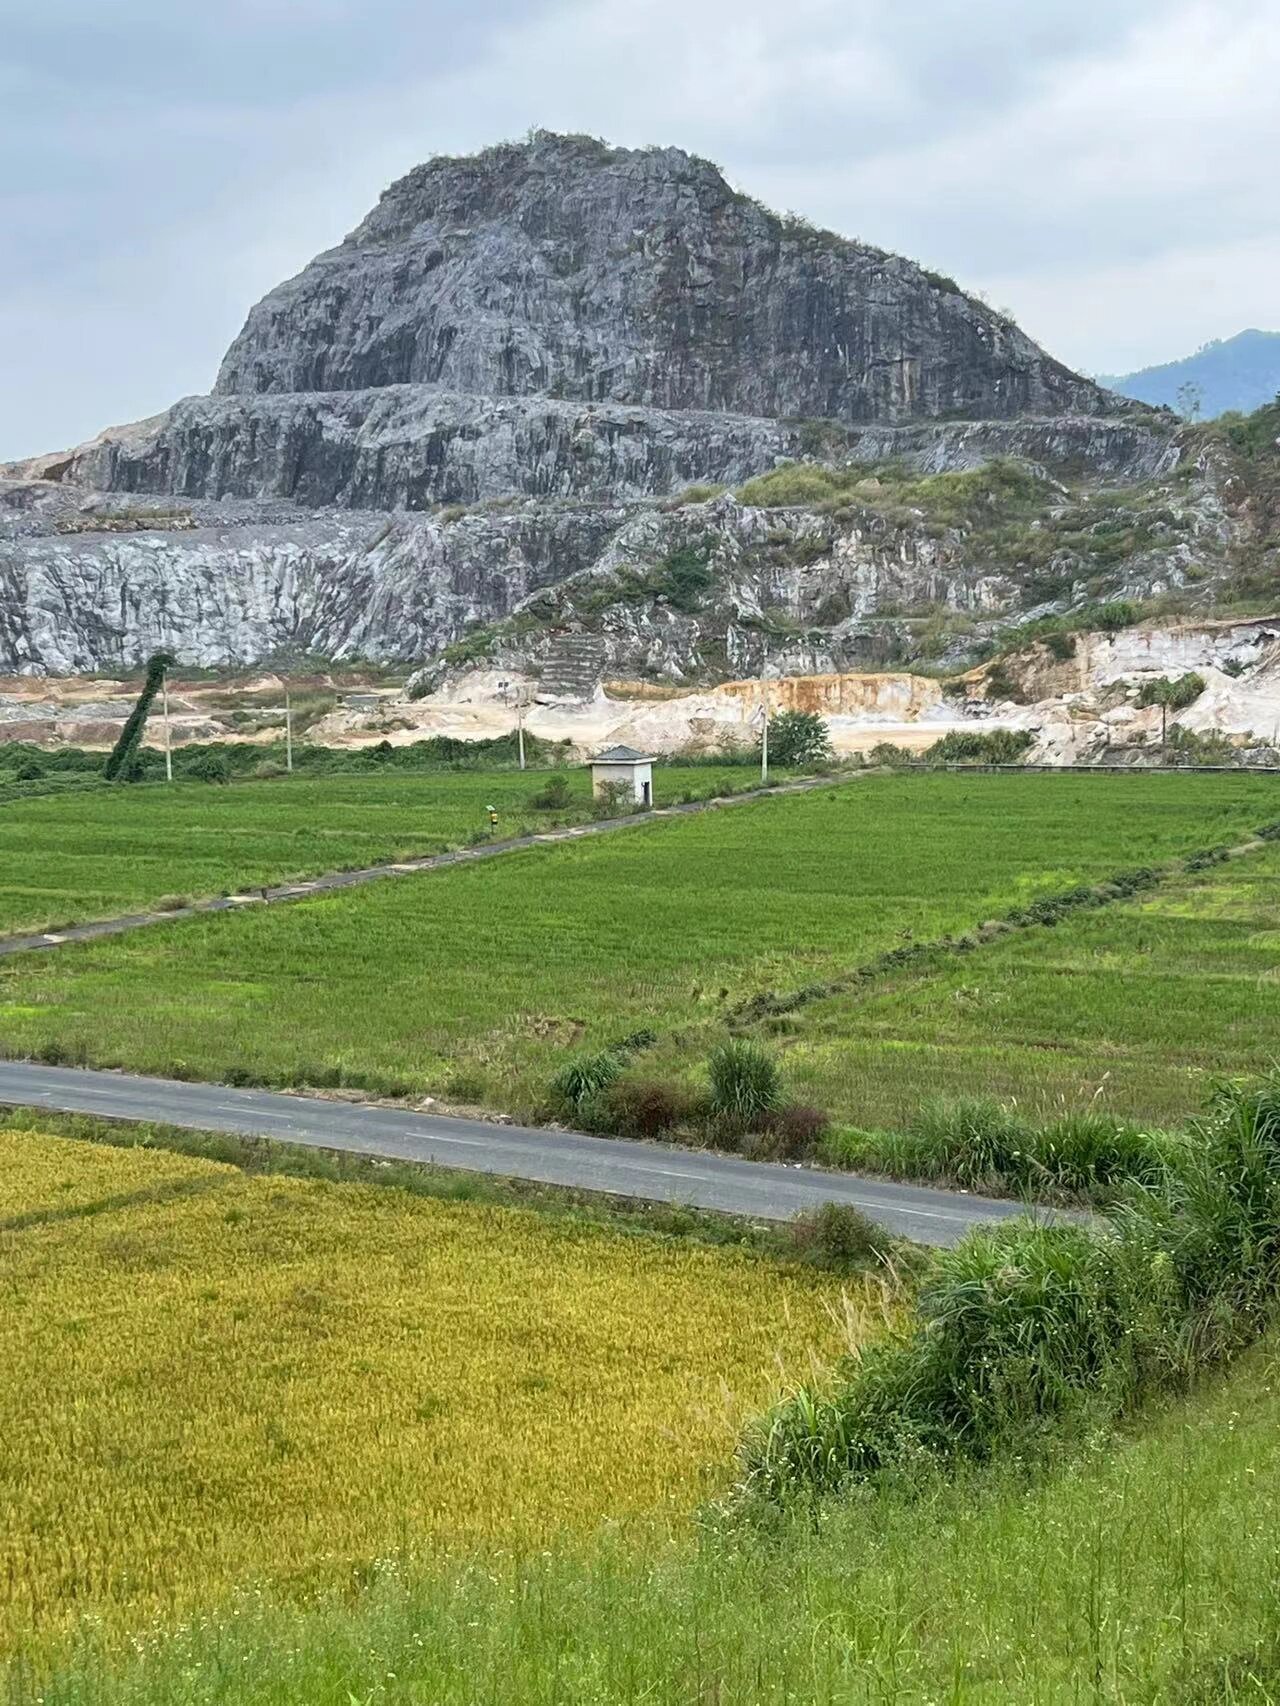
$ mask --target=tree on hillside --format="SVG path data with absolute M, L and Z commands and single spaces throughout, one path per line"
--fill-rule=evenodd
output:
M 1162 712 L 1161 733 L 1161 746 L 1167 746 L 1167 727 L 1169 710 L 1178 711 L 1191 705 L 1205 689 L 1205 679 L 1196 672 L 1189 672 L 1178 678 L 1159 677 L 1143 683 L 1136 702 L 1139 707 L 1158 705 Z
M 168 651 L 158 651 L 148 661 L 144 684 L 138 698 L 104 767 L 105 780 L 130 780 L 135 760 L 139 751 L 147 718 L 153 702 L 162 687 L 166 671 L 176 660 Z

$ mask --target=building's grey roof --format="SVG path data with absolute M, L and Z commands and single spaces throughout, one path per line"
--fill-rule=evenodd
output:
M 590 762 L 596 764 L 653 763 L 653 756 L 643 754 L 622 744 L 596 755 Z

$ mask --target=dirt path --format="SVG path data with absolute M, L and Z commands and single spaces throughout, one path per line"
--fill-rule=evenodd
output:
M 345 871 L 328 873 L 297 882 L 259 887 L 240 893 L 195 901 L 181 907 L 117 916 L 52 931 L 0 936 L 0 957 L 84 942 L 196 916 L 298 900 L 391 878 L 420 874 L 526 849 L 642 826 L 658 820 L 831 786 L 837 779 L 824 776 L 794 781 L 733 795 L 677 804 L 659 809 L 497 841 L 481 843 L 465 849 Z

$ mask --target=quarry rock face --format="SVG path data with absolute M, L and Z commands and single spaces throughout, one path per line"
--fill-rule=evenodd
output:
M 751 666 L 774 607 L 823 634 L 793 641 L 815 668 L 845 668 L 876 653 L 859 623 L 883 610 L 933 602 L 962 611 L 999 612 L 1017 604 L 1018 589 L 971 560 L 924 517 L 883 539 L 858 514 L 823 529 L 822 559 L 784 573 L 748 560 L 768 532 L 807 541 L 813 518 L 716 504 L 683 521 L 672 499 L 693 484 L 736 487 L 788 460 L 901 464 L 926 474 L 977 468 L 995 456 L 1022 458 L 1051 480 L 1142 481 L 1164 477 L 1180 456 L 1171 426 L 1057 364 L 1002 315 L 909 261 L 775 215 L 733 190 L 711 164 L 673 149 L 616 150 L 587 139 L 536 134 L 528 142 L 420 166 L 392 186 L 356 231 L 258 303 L 223 361 L 214 392 L 60 454 L 0 469 L 0 668 L 34 673 L 128 667 L 166 643 L 192 664 L 244 663 L 291 653 L 423 660 L 476 625 L 524 616 L 530 657 L 553 644 L 538 634 L 538 595 L 587 572 L 654 562 L 696 532 L 716 573 L 706 613 L 626 601 L 596 627 L 611 664 L 705 676 Z
M 761 416 L 893 422 L 954 412 L 973 418 L 1115 411 L 1116 400 L 1055 362 L 1003 317 L 907 260 L 778 217 L 731 189 L 715 166 L 675 149 L 613 150 L 591 140 L 543 135 L 464 159 L 435 159 L 396 182 L 353 234 L 258 303 L 222 364 L 215 390 L 226 395 L 351 391 L 418 383 L 489 396 L 537 396 Z

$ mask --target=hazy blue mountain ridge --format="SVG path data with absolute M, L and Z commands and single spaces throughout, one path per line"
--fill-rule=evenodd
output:
M 1271 401 L 1280 391 L 1280 333 L 1248 329 L 1227 340 L 1211 340 L 1190 356 L 1123 375 L 1099 375 L 1099 383 L 1122 394 L 1156 406 L 1163 405 L 1207 420 L 1230 410 L 1249 412 Z

